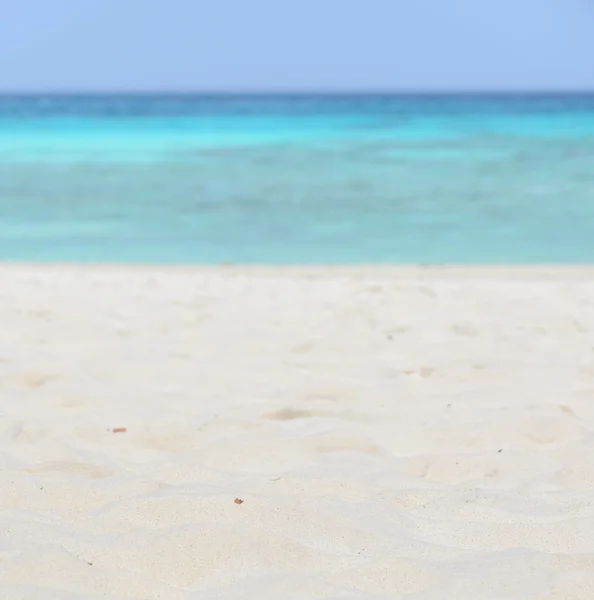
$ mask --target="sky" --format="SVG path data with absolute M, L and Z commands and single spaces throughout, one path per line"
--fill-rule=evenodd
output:
M 4 2 L 0 22 L 0 91 L 322 91 L 366 91 L 594 89 L 594 0 L 20 0 Z

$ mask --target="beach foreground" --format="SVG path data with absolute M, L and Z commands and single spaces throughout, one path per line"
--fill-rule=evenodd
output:
M 0 417 L 0 598 L 53 598 L 350 599 L 569 600 L 594 598 L 594 268 L 539 268 L 196 268 L 5 265 L 0 268 L 0 370 L 2 398 Z

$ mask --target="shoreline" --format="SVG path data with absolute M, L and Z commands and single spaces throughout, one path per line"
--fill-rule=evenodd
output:
M 36 272 L 43 271 L 47 273 L 68 272 L 112 273 L 127 272 L 153 272 L 173 274 L 189 274 L 204 275 L 208 274 L 243 275 L 248 274 L 260 277 L 268 277 L 282 274 L 308 278 L 324 277 L 328 273 L 335 275 L 350 275 L 363 278 L 367 276 L 397 276 L 404 279 L 430 279 L 434 278 L 473 279 L 491 278 L 516 280 L 581 278 L 586 277 L 594 279 L 594 264 L 438 264 L 434 265 L 392 264 L 298 265 L 252 264 L 198 264 L 194 265 L 165 263 L 117 263 L 55 262 L 22 262 L 0 261 L 0 272 Z

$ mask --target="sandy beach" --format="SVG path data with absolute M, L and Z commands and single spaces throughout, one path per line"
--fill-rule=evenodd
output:
M 594 268 L 238 268 L 183 268 L 112 266 L 5 265 L 0 266 L 0 597 L 12 600 L 105 598 L 233 600 L 239 599 L 586 600 L 594 599 Z

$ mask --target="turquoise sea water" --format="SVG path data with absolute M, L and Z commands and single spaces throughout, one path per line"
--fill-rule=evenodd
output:
M 0 260 L 207 263 L 523 263 L 594 262 L 594 95 L 306 96 L 0 96 Z

